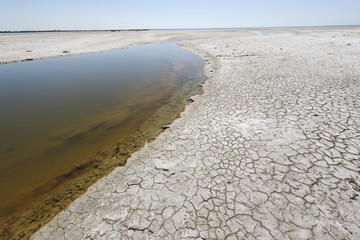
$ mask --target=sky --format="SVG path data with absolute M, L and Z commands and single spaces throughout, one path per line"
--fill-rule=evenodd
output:
M 59 0 L 0 0 L 0 31 L 39 30 L 65 30 L 142 29 L 206 28 L 227 28 L 262 27 L 309 26 L 340 25 L 360 25 L 360 0 L 179 0 L 175 1 L 169 0 Z

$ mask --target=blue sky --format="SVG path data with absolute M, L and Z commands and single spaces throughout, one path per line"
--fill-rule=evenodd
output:
M 226 0 L 179 0 L 175 1 L 165 0 L 63 0 L 54 1 L 46 0 L 0 0 L 0 30 L 48 30 L 57 29 L 61 30 L 68 29 L 117 29 L 140 28 L 218 28 L 241 27 L 305 26 L 340 25 L 360 25 L 360 0 Z

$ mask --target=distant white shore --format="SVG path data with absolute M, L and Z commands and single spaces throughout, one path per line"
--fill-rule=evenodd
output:
M 253 29 L 206 30 L 208 31 L 200 30 L 170 30 L 132 31 L 122 31 L 114 32 L 106 31 L 52 32 L 39 32 L 8 34 L 0 34 L 0 64 L 10 63 L 55 57 L 85 54 L 125 48 L 138 45 L 171 41 L 200 39 L 226 37 L 226 38 L 237 37 L 251 34 L 255 31 L 259 31 L 258 27 Z M 276 28 L 272 29 L 263 29 L 264 32 L 287 32 L 306 31 L 314 28 L 292 28 L 286 29 Z M 323 27 L 325 28 L 316 28 L 316 30 L 323 31 L 347 31 L 347 29 L 352 29 L 357 27 L 349 28 L 346 27 L 336 28 Z
M 171 41 L 198 39 L 218 37 L 226 36 L 230 37 L 234 37 L 245 34 L 251 34 L 251 30 L 225 30 L 221 31 L 131 31 L 109 32 L 68 32 L 44 33 L 46 32 L 34 33 L 4 34 L 0 36 L 0 64 L 2 64 L 48 58 L 62 56 L 66 56 L 92 53 L 125 48 L 138 45 Z

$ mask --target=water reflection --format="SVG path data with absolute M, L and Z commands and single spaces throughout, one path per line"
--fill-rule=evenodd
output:
M 124 138 L 136 130 L 141 123 L 150 116 L 161 106 L 187 81 L 199 77 L 203 67 L 203 61 L 197 56 L 180 48 L 173 43 L 142 46 L 116 51 L 4 65 L 0 65 L 0 204 L 0 217 L 4 217 L 20 209 L 25 199 L 29 199 L 34 189 L 86 160 L 100 149 Z

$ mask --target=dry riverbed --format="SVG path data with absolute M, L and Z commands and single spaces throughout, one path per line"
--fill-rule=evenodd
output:
M 182 43 L 182 47 L 201 55 L 208 63 L 204 69 L 209 78 L 204 86 L 204 94 L 192 98 L 195 102 L 188 106 L 180 118 L 175 121 L 155 140 L 130 157 L 125 166 L 118 168 L 95 184 L 83 195 L 32 236 L 33 239 L 183 239 L 360 239 L 360 108 L 360 28 L 355 28 L 283 30 L 271 35 L 243 38 L 244 31 L 192 33 L 200 38 L 207 34 L 221 39 Z M 158 33 L 164 35 L 164 41 L 182 37 L 166 37 L 166 33 Z

